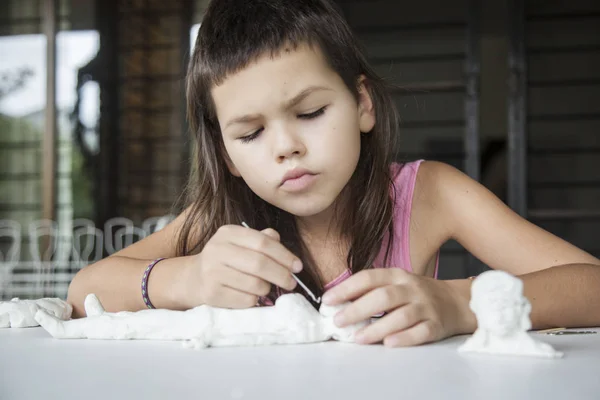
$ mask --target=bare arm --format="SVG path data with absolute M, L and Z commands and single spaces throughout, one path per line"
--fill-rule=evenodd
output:
M 183 257 L 176 257 L 176 240 L 188 212 L 184 212 L 165 228 L 101 261 L 85 268 L 76 275 L 69 288 L 68 300 L 74 309 L 74 317 L 85 316 L 84 301 L 87 294 L 94 293 L 105 306 L 106 311 L 137 311 L 145 308 L 141 292 L 141 282 L 145 268 L 157 257 L 168 258 L 155 265 L 148 282 L 148 291 L 150 299 L 156 308 L 183 310 L 206 304 L 214 307 L 235 308 L 247 308 L 255 306 L 259 298 L 268 294 L 273 285 L 292 291 L 297 285 L 290 272 L 299 272 L 302 266 L 300 260 L 281 244 L 278 233 L 271 229 L 259 231 L 238 225 L 226 225 L 219 228 L 206 243 L 199 254 Z
M 600 260 L 520 217 L 481 185 L 454 168 L 440 163 L 427 162 L 422 165 L 417 189 L 422 197 L 431 199 L 425 207 L 429 208 L 429 220 L 420 222 L 428 225 L 429 237 L 435 237 L 440 244 L 451 238 L 455 239 L 474 255 L 491 268 L 507 271 L 523 279 L 525 294 L 532 303 L 531 322 L 536 329 L 559 326 L 600 326 Z M 474 319 L 468 309 L 470 285 L 466 280 L 448 281 L 455 289 L 465 312 L 465 330 L 470 331 L 474 330 Z
M 67 301 L 73 306 L 73 318 L 85 317 L 84 300 L 87 294 L 92 293 L 96 294 L 108 312 L 121 311 L 136 311 L 146 308 L 141 295 L 141 281 L 145 269 L 152 260 L 161 257 L 169 258 L 156 265 L 149 279 L 149 291 L 153 304 L 158 308 L 185 309 L 184 305 L 179 303 L 178 294 L 183 267 L 190 257 L 181 257 L 175 258 L 177 234 L 185 217 L 186 211 L 163 229 L 116 253 L 79 271 L 70 284 Z

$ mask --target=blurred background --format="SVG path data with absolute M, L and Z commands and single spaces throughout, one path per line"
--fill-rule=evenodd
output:
M 163 227 L 178 211 L 173 207 L 188 177 L 190 142 L 187 130 L 183 84 L 188 57 L 208 0 L 1 0 L 0 5 L 0 299 L 52 296 L 64 297 L 72 276 L 81 268 Z M 367 50 L 369 58 L 380 74 L 396 85 L 394 96 L 402 118 L 399 160 L 434 159 L 453 164 L 487 186 L 520 215 L 600 257 L 597 234 L 600 223 L 600 2 L 593 0 L 423 0 L 418 2 L 394 0 L 337 0 L 338 4 Z M 441 279 L 475 275 L 486 268 L 454 242 L 443 247 L 440 268 Z

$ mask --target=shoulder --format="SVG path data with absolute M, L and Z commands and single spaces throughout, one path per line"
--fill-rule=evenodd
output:
M 490 197 L 482 194 L 486 191 L 484 187 L 453 166 L 438 161 L 423 161 L 417 168 L 410 214 L 410 249 L 413 265 L 416 271 L 425 271 L 432 259 L 444 243 L 453 238 L 462 244 L 461 240 L 465 233 L 474 232 L 480 235 L 477 225 L 474 221 L 485 222 L 487 217 L 481 211 L 482 200 L 486 198 L 485 204 Z
M 456 168 L 448 164 L 436 161 L 423 161 L 420 165 L 417 173 L 413 198 L 413 218 L 419 223 L 427 224 L 433 232 L 427 232 L 434 237 L 438 237 L 442 243 L 454 236 L 456 227 L 464 220 L 464 213 L 477 211 L 472 207 L 477 207 L 481 199 L 486 198 L 490 200 L 493 196 L 480 184 Z M 432 225 L 431 221 L 437 221 Z
M 451 186 L 458 181 L 463 180 L 466 178 L 470 179 L 466 175 L 456 168 L 446 163 L 435 161 L 423 161 L 418 170 L 418 181 L 421 189 L 433 189 L 447 186 Z
M 418 171 L 415 191 L 422 195 L 426 195 L 430 200 L 431 204 L 439 207 L 446 206 L 458 199 L 464 200 L 464 197 L 486 190 L 477 182 L 453 166 L 441 162 L 433 161 L 423 161 Z
M 417 161 L 403 162 L 405 163 L 396 162 L 392 163 L 390 167 L 391 176 L 393 180 L 397 180 L 401 177 L 408 175 L 415 174 L 417 173 L 419 169 L 421 164 L 424 163 L 424 160 L 415 160 Z
M 517 236 L 523 232 L 531 224 L 516 214 L 487 188 L 458 169 L 445 163 L 431 161 L 423 162 L 419 171 L 415 188 L 415 211 L 412 215 L 422 223 L 428 225 L 428 235 L 437 236 L 444 241 L 454 239 L 466 247 L 469 243 L 478 246 L 482 245 L 481 239 L 485 237 L 489 239 L 499 236 L 498 232 L 502 232 Z
M 527 273 L 557 265 L 580 263 L 598 264 L 598 260 L 594 257 L 521 217 L 512 210 L 485 187 L 459 170 L 444 163 L 427 161 L 420 166 L 416 181 L 411 224 L 416 226 L 415 230 L 419 240 L 437 246 L 450 239 L 454 239 L 491 269 L 500 269 L 515 274 Z

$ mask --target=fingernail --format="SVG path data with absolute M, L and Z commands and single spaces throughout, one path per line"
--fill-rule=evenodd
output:
M 335 295 L 329 292 L 326 292 L 322 297 L 322 303 L 326 304 L 327 305 L 331 305 L 331 303 L 335 301 Z
M 292 265 L 292 270 L 297 273 L 301 271 L 302 271 L 303 265 L 302 267 L 302 262 L 299 260 L 295 260 Z
M 341 302 L 342 300 L 340 296 L 340 293 L 335 290 L 330 290 L 326 292 L 325 292 L 323 296 L 322 297 L 322 302 L 328 305 L 335 305 Z
M 337 314 L 334 318 L 334 322 L 336 326 L 341 327 L 346 323 L 346 317 L 342 314 Z

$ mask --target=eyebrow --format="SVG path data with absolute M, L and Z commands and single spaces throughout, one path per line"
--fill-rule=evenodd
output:
M 319 91 L 330 91 L 334 89 L 323 86 L 309 86 L 303 90 L 291 99 L 285 102 L 284 107 L 285 110 L 292 108 L 314 92 Z M 249 114 L 243 116 L 237 117 L 231 120 L 226 124 L 224 129 L 226 129 L 233 124 L 250 122 L 258 118 L 260 116 L 257 114 Z

